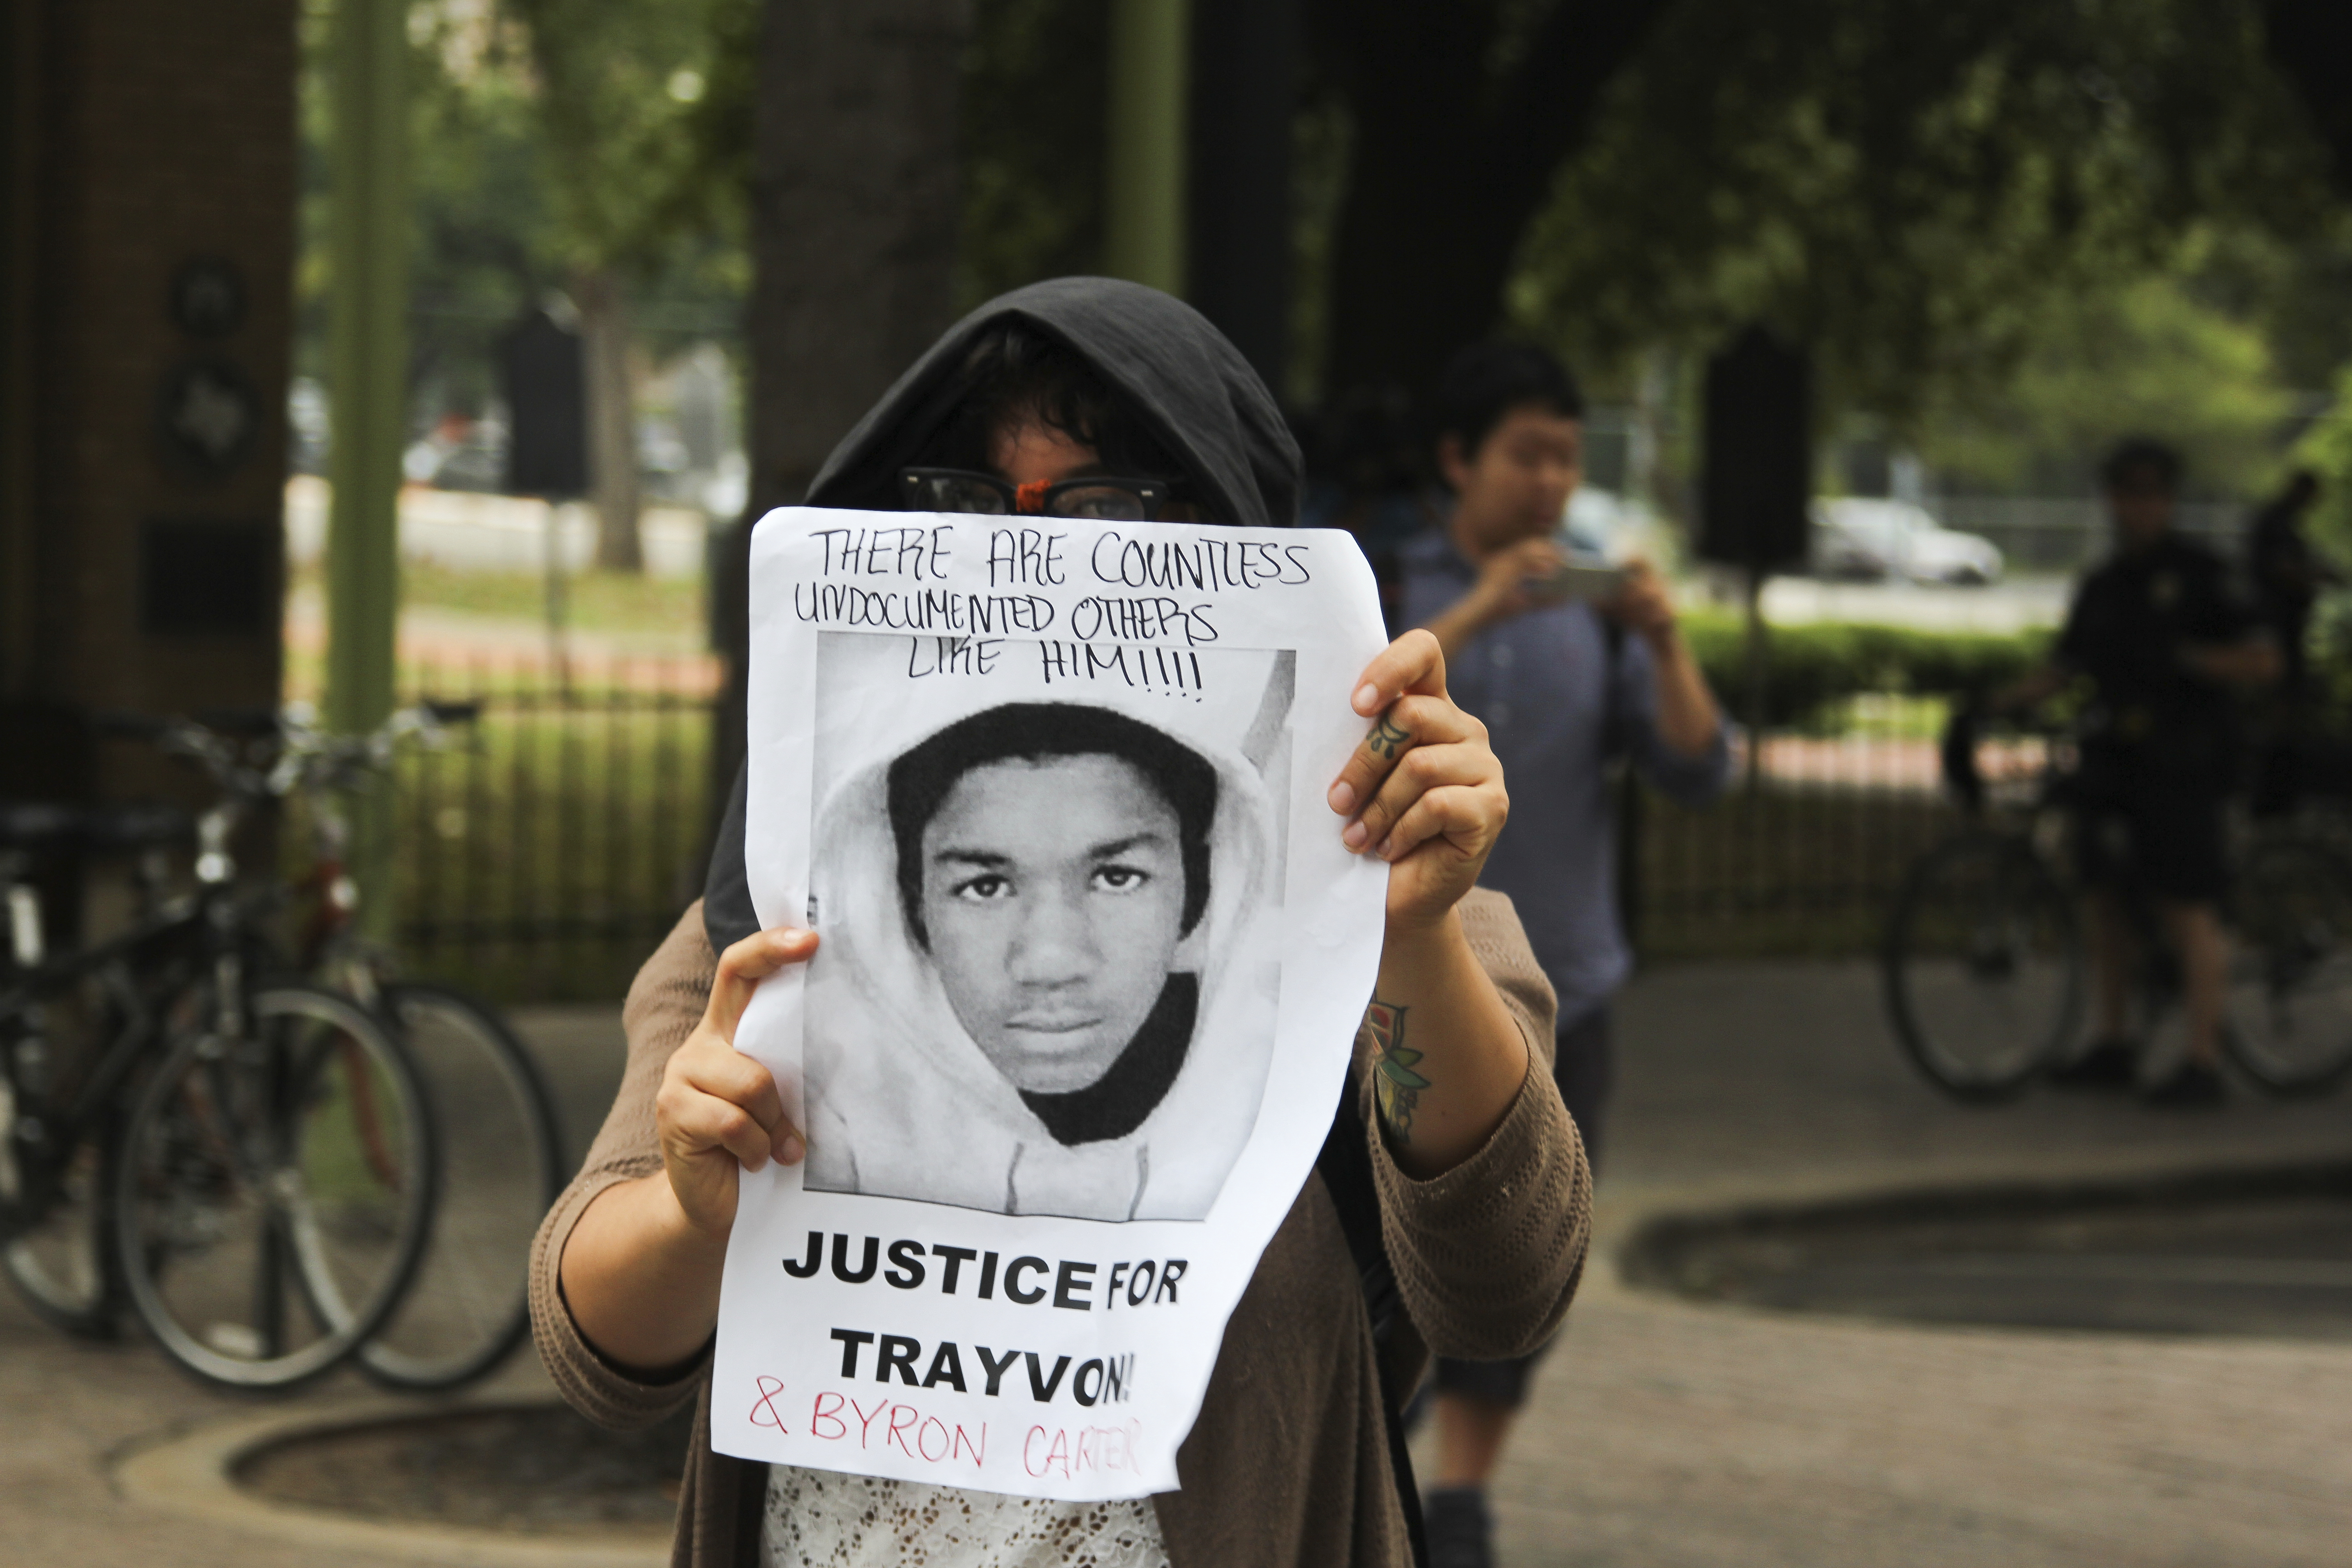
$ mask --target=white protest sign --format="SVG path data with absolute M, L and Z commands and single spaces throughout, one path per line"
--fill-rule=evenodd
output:
M 761 925 L 814 924 L 819 954 L 761 988 L 735 1043 L 773 1070 L 810 1149 L 803 1164 L 745 1175 L 725 1269 L 711 1399 L 715 1447 L 748 1458 L 1060 1500 L 1131 1498 L 1176 1487 L 1175 1454 L 1198 1412 L 1227 1321 L 1324 1141 L 1381 951 L 1386 866 L 1346 853 L 1324 793 L 1366 731 L 1349 694 L 1383 639 L 1371 574 L 1348 534 L 1193 525 L 783 509 L 760 521 L 751 543 L 746 871 Z

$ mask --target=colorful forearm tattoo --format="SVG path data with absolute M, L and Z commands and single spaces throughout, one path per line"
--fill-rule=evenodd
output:
M 1424 1054 L 1404 1045 L 1406 1007 L 1374 1000 L 1367 1011 L 1367 1025 L 1372 1036 L 1374 1054 L 1371 1065 L 1377 1102 L 1383 1121 L 1401 1142 L 1410 1142 L 1414 1112 L 1421 1091 L 1431 1086 L 1428 1079 L 1412 1070 Z

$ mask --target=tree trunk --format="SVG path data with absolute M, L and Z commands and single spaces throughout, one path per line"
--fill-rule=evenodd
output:
M 769 0 L 761 42 L 760 87 L 754 131 L 753 230 L 755 280 L 751 310 L 752 512 L 799 499 L 829 450 L 950 321 L 959 204 L 955 138 L 960 67 L 970 27 L 968 0 Z
M 1328 396 L 1391 381 L 1417 398 L 1428 393 L 1449 353 L 1488 332 L 1499 313 L 1501 283 L 1523 215 L 1502 212 L 1483 172 L 1475 74 L 1445 69 L 1439 60 L 1412 81 L 1377 81 L 1351 98 L 1356 124 L 1349 179 L 1331 246 L 1330 316 L 1323 386 Z
M 1186 298 L 1240 349 L 1279 398 L 1286 394 L 1289 325 L 1293 124 L 1298 100 L 1299 0 L 1192 0 L 1190 123 L 1188 130 Z
M 1444 0 L 1326 0 L 1314 14 L 1320 47 L 1353 112 L 1355 151 L 1333 247 L 1330 325 L 1323 384 L 1327 397 L 1360 385 L 1392 383 L 1424 396 L 1453 351 L 1493 330 L 1502 315 L 1503 292 L 1520 236 L 1550 190 L 1556 170 L 1585 140 L 1601 94 L 1635 51 L 1669 0 L 1555 0 L 1513 69 L 1498 79 L 1489 66 L 1504 8 Z
M 600 569 L 635 574 L 644 570 L 638 522 L 642 505 L 636 455 L 632 340 L 626 300 L 617 276 L 607 268 L 581 274 L 572 291 L 580 314 L 585 367 L 590 485 L 598 521 L 596 563 Z
M 970 28 L 970 0 L 768 0 L 761 24 L 752 175 L 753 291 L 749 312 L 751 489 L 746 515 L 722 546 L 710 595 L 713 641 L 729 661 L 715 745 L 713 783 L 722 805 L 744 744 L 743 668 L 749 643 L 746 591 L 749 525 L 768 509 L 799 500 L 829 451 L 950 321 L 953 310 L 952 268 L 960 215 L 956 135 L 959 77 Z

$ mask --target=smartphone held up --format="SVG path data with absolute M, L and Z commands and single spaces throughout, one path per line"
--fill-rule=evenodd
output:
M 1571 600 L 1594 601 L 1605 600 L 1615 595 L 1626 580 L 1626 569 L 1592 552 L 1564 546 L 1559 564 L 1549 574 L 1526 578 L 1524 587 L 1530 600 L 1539 604 L 1558 604 Z

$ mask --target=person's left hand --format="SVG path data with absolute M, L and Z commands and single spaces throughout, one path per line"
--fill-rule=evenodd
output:
M 1632 632 L 1656 645 L 1673 634 L 1677 617 L 1665 581 L 1646 560 L 1637 558 L 1624 563 L 1624 578 L 1616 592 L 1595 605 L 1598 610 Z
M 1356 712 L 1377 721 L 1328 791 L 1328 804 L 1347 820 L 1340 837 L 1351 852 L 1375 854 L 1391 864 L 1386 916 L 1391 931 L 1424 928 L 1441 921 L 1472 888 L 1508 816 L 1502 766 L 1489 747 L 1486 726 L 1447 697 L 1444 655 L 1434 636 L 1417 628 L 1394 641 L 1366 667 L 1351 702 Z

